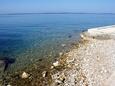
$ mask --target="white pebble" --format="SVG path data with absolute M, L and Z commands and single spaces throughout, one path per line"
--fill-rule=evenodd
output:
M 24 79 L 29 77 L 29 74 L 25 72 L 23 72 L 21 76 L 21 78 L 25 78 Z
M 59 66 L 59 62 L 57 61 L 53 63 L 54 68 L 55 67 Z
M 45 72 L 42 72 L 42 76 L 45 77 L 46 77 L 46 75 L 47 71 L 43 71 Z
M 12 86 L 10 84 L 6 86 Z

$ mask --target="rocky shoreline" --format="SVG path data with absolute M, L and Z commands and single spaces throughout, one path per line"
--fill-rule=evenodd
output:
M 81 34 L 81 42 L 83 43 L 79 43 L 79 47 L 72 50 L 67 54 L 66 63 L 67 68 L 57 72 L 56 73 L 52 75 L 53 84 L 50 86 L 114 86 L 115 84 L 114 79 L 115 81 L 115 73 L 114 75 L 115 67 L 115 42 L 114 38 L 115 30 L 115 26 L 106 26 L 108 27 L 103 27 L 99 28 L 89 29 L 88 31 Z
M 115 35 L 114 37 L 115 31 L 115 26 L 108 26 L 106 27 L 105 27 L 90 29 L 88 31 L 84 32 L 81 34 L 81 38 L 79 42 L 75 44 L 73 44 L 73 49 L 70 51 L 66 53 L 62 53 L 58 54 L 60 55 L 58 59 L 53 63 L 42 65 L 41 64 L 40 69 L 37 64 L 36 64 L 29 69 L 25 69 L 22 71 L 20 71 L 11 75 L 3 81 L 8 84 L 2 86 L 114 86 L 115 84 L 114 82 L 115 78 L 115 39 L 114 41 Z M 43 63 L 48 63 L 48 62 L 44 60 L 40 62 Z M 42 69 L 41 71 L 39 70 Z

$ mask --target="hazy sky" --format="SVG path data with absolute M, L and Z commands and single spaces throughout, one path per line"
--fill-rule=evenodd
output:
M 98 12 L 104 13 L 102 12 L 107 13 L 115 13 L 115 0 L 0 0 L 0 13 L 23 13 L 21 12 L 27 13 L 32 12 L 30 13 L 35 12 L 35 13 L 42 12 L 96 12 L 100 13 Z

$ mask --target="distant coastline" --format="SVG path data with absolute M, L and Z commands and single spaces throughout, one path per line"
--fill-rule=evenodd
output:
M 27 15 L 32 14 L 100 14 L 98 15 L 103 14 L 108 14 L 115 15 L 115 13 L 91 13 L 79 12 L 41 12 L 39 13 L 0 13 L 0 15 L 25 15 L 29 14 Z

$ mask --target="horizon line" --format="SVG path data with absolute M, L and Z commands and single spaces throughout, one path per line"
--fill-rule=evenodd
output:
M 21 13 L 0 13 L 0 15 L 19 15 L 23 14 L 21 15 L 26 14 L 115 14 L 115 13 L 105 12 L 106 13 L 102 12 L 39 12 L 33 13 L 35 12 L 31 13 L 33 12 L 25 12 L 27 13 L 21 12 L 23 13 L 19 12 Z

